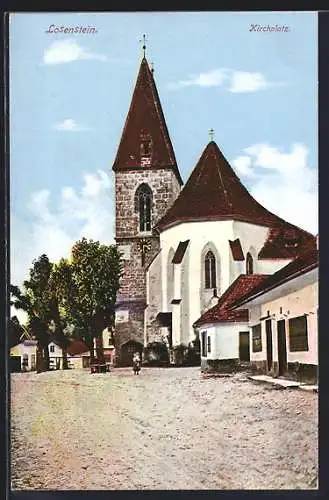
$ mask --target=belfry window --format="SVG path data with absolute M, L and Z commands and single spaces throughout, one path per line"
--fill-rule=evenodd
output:
M 205 258 L 204 264 L 205 278 L 205 288 L 207 289 L 216 288 L 216 261 L 215 256 L 212 251 L 209 250 L 206 255 Z
M 152 200 L 152 192 L 150 188 L 147 184 L 141 184 L 138 188 L 136 192 L 135 199 L 135 206 L 136 210 L 139 214 L 139 231 L 145 232 L 151 231 L 151 222 Z
M 246 258 L 246 274 L 249 275 L 253 274 L 253 259 L 250 253 L 248 251 Z
M 143 140 L 141 144 L 141 157 L 143 157 L 150 156 L 152 151 L 151 150 L 151 141 L 147 139 L 145 140 Z

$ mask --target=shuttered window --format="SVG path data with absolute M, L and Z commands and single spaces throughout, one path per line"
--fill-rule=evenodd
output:
M 308 343 L 307 317 L 306 315 L 305 315 L 289 319 L 289 347 L 291 352 L 307 351 L 309 350 Z
M 254 352 L 258 352 L 262 351 L 262 347 L 261 328 L 261 324 L 259 324 L 252 327 L 252 351 Z

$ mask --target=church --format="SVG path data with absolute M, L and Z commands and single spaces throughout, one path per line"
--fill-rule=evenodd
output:
M 169 134 L 152 70 L 144 54 L 141 63 L 131 102 L 114 162 L 116 219 L 115 238 L 123 260 L 123 274 L 117 298 L 115 317 L 115 337 L 117 361 L 120 366 L 130 363 L 133 351 L 145 352 L 145 348 L 155 342 L 166 345 L 171 361 L 175 365 L 175 352 L 194 341 L 196 333 L 193 325 L 224 293 L 240 275 L 269 275 L 276 272 L 297 257 L 307 245 L 316 245 L 316 237 L 270 212 L 256 201 L 242 184 L 217 144 L 212 140 L 207 144 L 184 186 Z

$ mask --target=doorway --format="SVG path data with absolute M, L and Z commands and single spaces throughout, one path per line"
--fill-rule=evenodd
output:
M 278 342 L 278 354 L 279 376 L 280 376 L 284 375 L 287 370 L 287 354 L 286 339 L 286 335 L 285 320 L 281 320 L 277 322 Z
M 273 359 L 273 355 L 272 334 L 272 325 L 271 320 L 266 320 L 265 325 L 266 332 L 267 356 L 267 368 L 268 372 L 270 372 L 272 368 Z
M 121 347 L 120 354 L 120 365 L 123 366 L 132 366 L 132 361 L 134 353 L 137 352 L 142 356 L 143 348 L 143 344 L 139 342 L 134 340 L 130 340 L 122 345 Z
M 239 332 L 239 357 L 240 361 L 249 362 L 250 362 L 250 348 L 249 331 L 244 331 L 246 332 Z

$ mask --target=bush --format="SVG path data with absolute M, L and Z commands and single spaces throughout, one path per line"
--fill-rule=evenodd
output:
M 165 343 L 161 342 L 153 342 L 148 344 L 144 351 L 144 364 L 151 366 L 165 366 L 169 364 L 169 355 L 167 347 Z

